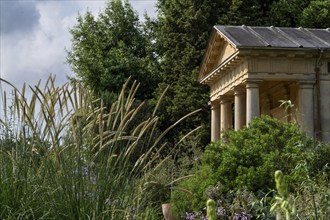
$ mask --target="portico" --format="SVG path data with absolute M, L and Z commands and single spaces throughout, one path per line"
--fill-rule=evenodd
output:
M 208 47 L 201 66 L 199 81 L 210 86 L 211 124 L 211 140 L 215 141 L 219 139 L 221 131 L 232 129 L 238 130 L 249 125 L 250 121 L 261 114 L 269 115 L 286 122 L 297 121 L 302 129 L 310 136 L 315 136 L 317 132 L 321 133 L 323 141 L 330 141 L 330 72 L 329 68 L 330 58 L 330 31 L 325 29 L 282 28 L 268 27 L 230 26 L 215 26 L 211 35 Z M 292 102 L 293 107 L 285 109 L 281 105 L 280 100 Z M 315 72 L 317 64 L 320 72 Z M 318 75 L 319 82 L 315 81 Z M 322 128 L 318 132 L 316 128 Z M 319 99 L 320 103 L 315 102 Z M 317 113 L 319 107 L 319 116 Z

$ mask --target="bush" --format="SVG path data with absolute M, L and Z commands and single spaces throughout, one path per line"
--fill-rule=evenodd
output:
M 286 124 L 267 116 L 264 116 L 253 119 L 248 127 L 237 131 L 230 131 L 224 134 L 222 139 L 218 142 L 212 143 L 207 146 L 202 158 L 202 165 L 198 167 L 195 173 L 195 177 L 189 180 L 182 182 L 182 186 L 194 192 L 193 199 L 179 192 L 174 195 L 174 201 L 177 212 L 196 210 L 203 208 L 203 203 L 199 201 L 206 201 L 205 189 L 211 185 L 215 186 L 219 181 L 223 186 L 223 193 L 225 194 L 231 190 L 245 189 L 255 192 L 259 191 L 268 192 L 276 187 L 273 178 L 274 170 L 281 170 L 285 173 L 289 173 L 299 162 L 308 159 L 309 152 L 314 146 L 312 140 L 306 137 L 306 135 L 300 132 L 296 124 Z M 291 178 L 292 186 L 296 186 L 295 180 Z

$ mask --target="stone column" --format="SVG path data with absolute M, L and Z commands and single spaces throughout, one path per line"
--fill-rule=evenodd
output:
M 211 108 L 211 141 L 216 141 L 219 139 L 220 135 L 220 104 L 219 100 L 215 100 L 215 101 L 210 102 Z
M 235 87 L 234 90 L 234 97 L 235 95 L 234 102 L 234 121 L 235 119 L 234 126 L 235 130 L 237 130 L 242 129 L 246 122 L 246 91 L 244 88 L 240 87 Z
M 252 119 L 253 118 L 260 115 L 259 95 L 259 86 L 258 82 L 254 81 L 247 81 L 246 84 L 246 125 L 248 125 Z
M 313 138 L 314 134 L 314 104 L 313 91 L 314 87 L 312 82 L 300 82 L 299 85 L 299 112 L 301 116 L 301 126 L 302 130 L 306 132 L 306 134 Z
M 221 131 L 226 131 L 232 128 L 232 108 L 231 103 L 232 105 L 232 101 L 229 97 L 225 96 L 221 96 L 220 101 L 221 112 L 220 116 L 221 120 Z

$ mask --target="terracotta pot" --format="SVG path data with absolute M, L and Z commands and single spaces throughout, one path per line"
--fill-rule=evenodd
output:
M 165 220 L 176 220 L 176 218 L 171 211 L 171 204 L 169 203 L 165 203 L 167 204 L 162 204 L 162 210 Z

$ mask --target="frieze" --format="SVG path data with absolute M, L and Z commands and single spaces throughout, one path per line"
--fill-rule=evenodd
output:
M 214 84 L 210 85 L 210 92 L 211 100 L 215 100 L 218 96 L 223 95 L 229 92 L 230 91 L 232 91 L 232 87 L 233 87 L 237 86 L 243 82 L 247 75 L 248 65 L 247 61 L 245 61 L 237 65 L 237 66 L 215 82 Z

